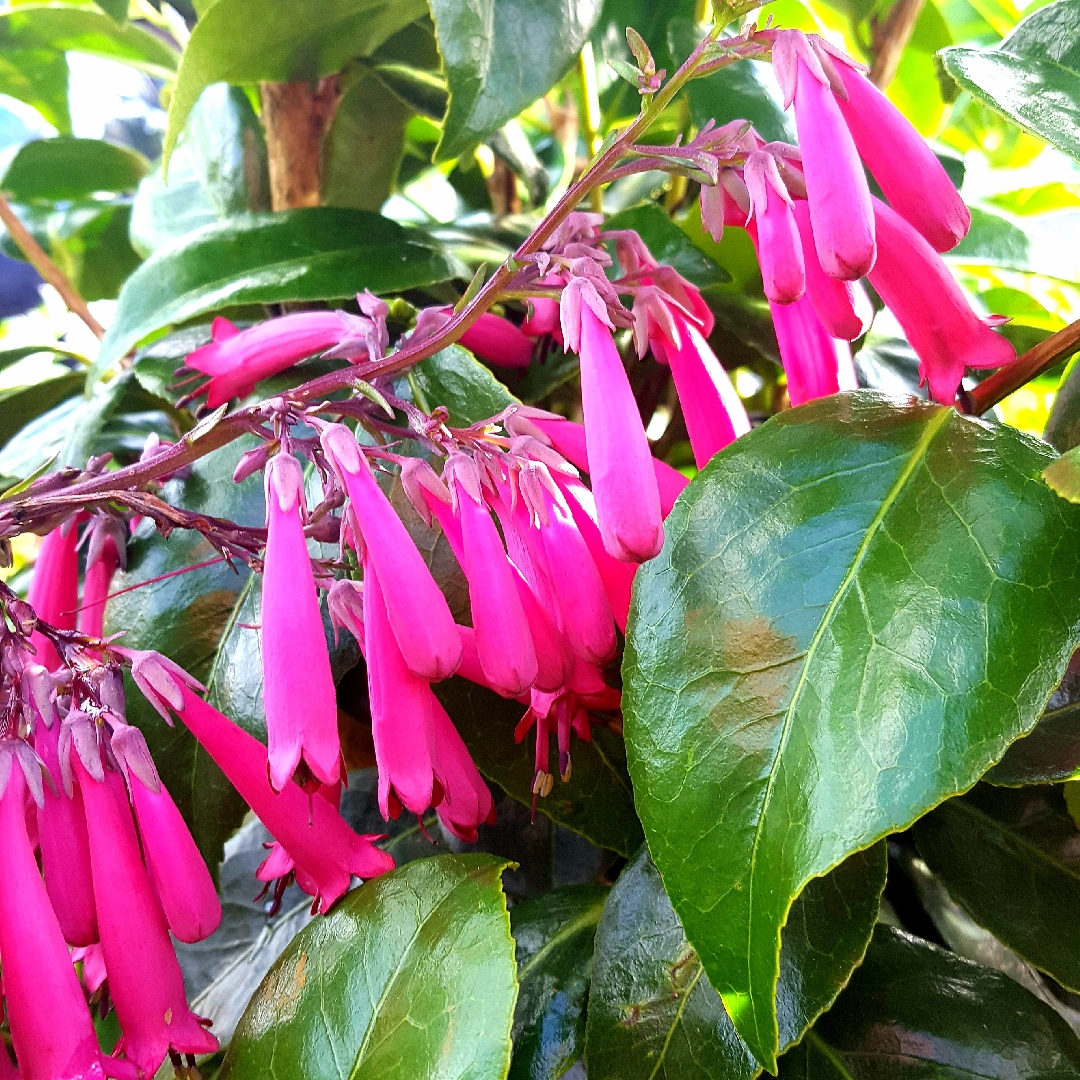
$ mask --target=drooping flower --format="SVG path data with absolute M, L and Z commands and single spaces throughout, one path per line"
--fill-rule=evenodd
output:
M 652 456 L 628 378 L 612 336 L 612 326 L 602 302 L 585 287 L 575 291 L 575 284 L 586 279 L 574 279 L 563 291 L 562 308 L 563 333 L 568 348 L 576 350 L 580 355 L 581 391 L 589 469 L 601 533 L 607 550 L 616 558 L 630 562 L 643 562 L 657 555 L 663 543 L 662 512 Z
M 340 777 L 340 745 L 337 727 L 336 695 L 314 579 L 303 529 L 303 473 L 299 461 L 288 453 L 279 453 L 268 463 L 265 474 L 268 530 L 262 590 L 261 636 L 271 784 L 279 791 L 290 780 L 302 758 L 315 778 L 325 784 L 335 784 Z
M 117 518 L 102 516 L 93 520 L 88 528 L 87 560 L 81 603 L 79 607 L 78 622 L 79 629 L 90 637 L 102 637 L 105 608 L 112 579 L 118 567 L 125 563 L 126 537 L 126 525 Z
M 873 307 L 861 282 L 843 281 L 826 275 L 817 258 L 808 205 L 805 200 L 794 200 L 793 211 L 801 238 L 805 261 L 806 294 L 824 328 L 833 337 L 851 341 L 865 333 L 873 317 Z
M 527 368 L 532 361 L 533 343 L 524 332 L 508 320 L 486 311 L 460 337 L 460 343 L 481 358 L 499 366 L 511 368 Z
M 96 779 L 86 768 L 80 752 L 71 752 L 71 765 L 84 799 L 102 950 L 108 975 L 110 995 L 123 1031 L 120 1045 L 127 1059 L 133 1062 L 145 1076 L 153 1076 L 170 1050 L 188 1054 L 215 1053 L 218 1042 L 187 1005 L 182 973 L 169 937 L 167 923 L 142 860 L 122 782 L 118 791 L 105 779 Z
M 26 786 L 20 771 L 12 767 L 0 803 L 0 954 L 3 958 L 4 991 L 12 1039 L 23 1080 L 103 1080 L 107 1076 L 123 1080 L 137 1080 L 136 1064 L 106 1057 L 100 1049 L 90 1015 L 63 936 L 41 878 L 26 829 L 24 802 Z
M 443 824 L 452 833 L 467 842 L 476 842 L 478 825 L 483 823 L 495 824 L 495 809 L 490 790 L 481 777 L 464 742 L 443 706 L 435 699 L 432 706 L 432 718 L 434 747 L 444 788 L 444 797 L 435 810 Z
M 873 265 L 876 254 L 873 212 L 867 182 L 852 135 L 848 129 L 819 56 L 801 30 L 776 30 L 773 45 L 773 65 L 788 108 L 793 100 L 805 181 L 819 262 L 828 275 L 848 281 L 864 276 Z
M 222 907 L 207 867 L 178 809 L 158 776 L 142 735 L 136 728 L 121 725 L 112 734 L 112 748 L 126 778 L 147 868 L 171 932 L 179 940 L 190 943 L 204 940 L 218 927 L 222 917 Z
M 780 304 L 790 303 L 802 296 L 805 286 L 804 258 L 802 244 L 793 211 L 793 201 L 780 175 L 774 156 L 766 151 L 755 151 L 749 155 L 744 170 L 744 178 L 750 198 L 750 213 L 754 220 L 759 240 L 759 255 L 765 295 L 770 301 Z M 685 401 L 681 393 L 680 400 Z
M 77 544 L 78 538 L 75 519 L 70 519 L 64 525 L 54 529 L 45 537 L 35 563 L 28 593 L 28 602 L 40 619 L 59 629 L 72 630 L 76 629 L 76 610 L 78 606 L 78 567 Z M 31 642 L 36 650 L 38 662 L 51 671 L 60 665 L 60 659 L 53 644 L 41 632 L 35 631 L 31 637 Z
M 276 794 L 267 782 L 267 748 L 195 694 L 196 681 L 165 658 L 153 652 L 127 652 L 132 660 L 132 675 L 146 697 L 167 720 L 172 709 L 216 763 L 262 823 L 287 852 L 299 871 L 297 882 L 315 898 L 316 911 L 325 911 L 348 889 L 351 874 L 367 880 L 393 868 L 393 858 L 373 845 L 371 837 L 355 834 L 327 799 L 305 794 L 295 783 L 289 782 Z
M 461 648 L 453 618 L 446 601 L 401 520 L 378 485 L 351 432 L 342 425 L 327 425 L 320 436 L 323 449 L 348 492 L 356 525 L 362 535 L 365 550 L 386 590 L 387 614 L 400 650 L 410 669 L 418 676 L 429 681 L 438 681 L 453 674 L 461 660 Z
M 845 93 L 836 95 L 838 105 L 859 153 L 881 188 L 892 209 L 907 221 L 939 252 L 951 250 L 969 231 L 971 219 L 970 213 L 938 158 L 911 124 L 896 107 L 865 75 L 862 68 L 825 40 L 814 35 L 812 40 L 819 56 L 824 52 L 835 62 L 833 66 Z
M 920 360 L 920 373 L 936 402 L 952 404 L 966 368 L 999 368 L 1015 361 L 1015 348 L 990 327 L 1000 320 L 985 321 L 972 310 L 955 279 L 932 247 L 911 224 L 876 198 L 873 204 L 877 218 L 880 250 L 879 262 L 870 276 L 871 283 L 899 322 Z
M 857 383 L 848 342 L 832 337 L 822 324 L 808 296 L 788 305 L 769 304 L 787 381 L 789 398 L 793 406 L 843 390 L 856 389 Z
M 212 342 L 188 354 L 186 366 L 211 377 L 207 387 L 209 407 L 214 408 L 238 396 L 243 397 L 252 392 L 257 382 L 284 371 L 304 359 L 331 349 L 349 335 L 351 328 L 339 312 L 315 311 L 289 314 L 263 322 L 242 331 L 226 319 L 218 316 L 211 325 Z

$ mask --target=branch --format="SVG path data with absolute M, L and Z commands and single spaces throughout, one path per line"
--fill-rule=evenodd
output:
M 869 78 L 879 89 L 884 90 L 895 77 L 903 52 L 910 40 L 925 0 L 896 0 L 884 23 L 875 26 L 873 38 L 873 60 Z
M 76 314 L 100 341 L 106 332 L 91 313 L 86 302 L 77 291 L 67 277 L 50 258 L 14 213 L 4 196 L 0 193 L 0 218 L 14 241 L 41 277 L 57 291 L 70 311 Z
M 1022 355 L 1012 364 L 1000 369 L 967 392 L 962 391 L 958 401 L 961 411 L 973 415 L 981 415 L 1003 400 L 1008 396 L 1080 348 L 1080 319 L 1067 326 Z

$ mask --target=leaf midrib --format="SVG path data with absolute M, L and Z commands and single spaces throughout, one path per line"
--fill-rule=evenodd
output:
M 953 410 L 948 407 L 939 407 L 939 414 L 930 420 L 867 529 L 866 535 L 856 551 L 850 567 L 839 585 L 806 650 L 800 674 L 784 717 L 780 740 L 771 766 L 751 849 L 750 869 L 748 879 L 747 948 L 747 990 L 756 1027 L 758 1013 L 754 997 L 753 979 L 749 977 L 751 944 L 754 923 L 753 912 L 756 876 L 756 861 L 760 847 L 762 832 L 783 753 L 790 734 L 794 715 L 818 647 L 855 579 L 885 518 L 924 459 L 935 438 L 949 420 Z M 777 963 L 780 944 L 777 940 Z M 775 1060 L 775 1050 L 769 1056 Z
M 518 975 L 519 983 L 523 983 L 540 961 L 564 941 L 590 926 L 597 926 L 607 898 L 604 896 L 578 916 L 563 925 L 558 932 L 554 935 L 530 957 L 520 969 Z

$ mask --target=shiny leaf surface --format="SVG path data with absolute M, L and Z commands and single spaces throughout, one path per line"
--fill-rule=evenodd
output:
M 832 1010 L 816 1026 L 803 1042 L 781 1060 L 780 1080 L 959 1080 L 960 1076 L 996 1080 L 1076 1076 L 1080 1068 L 1080 1044 L 1063 1019 L 1007 976 L 979 966 L 899 930 L 879 925 L 863 963 Z
M 185 321 L 218 309 L 239 304 L 343 298 L 367 288 L 378 293 L 412 288 L 453 277 L 459 269 L 435 242 L 419 231 L 408 230 L 379 215 L 356 210 L 313 208 L 270 214 L 240 216 L 203 229 L 155 253 L 126 283 L 90 379 L 98 377 L 142 338 L 166 325 Z
M 656 869 L 644 848 L 624 871 L 612 891 L 597 934 L 593 987 L 590 994 L 586 1055 L 591 1080 L 670 1080 L 689 1075 L 728 1080 L 754 1077 L 762 1070 L 733 1026 L 693 947 L 688 942 Z M 886 851 L 883 843 L 851 857 L 826 877 L 813 880 L 795 903 L 784 931 L 778 997 L 782 1045 L 794 1043 L 835 998 L 861 960 L 874 928 L 886 872 Z
M 510 1054 L 510 1033 L 517 988 L 513 944 L 500 876 L 507 863 L 487 855 L 438 856 L 412 862 L 351 892 L 327 917 L 316 920 L 297 937 L 267 975 L 238 1026 L 221 1071 L 220 1080 L 243 1080 L 288 1075 L 291 1080 L 338 1080 L 343 1076 L 370 1076 L 388 1080 L 441 1076 L 451 1080 L 499 1080 L 506 1075 Z
M 1024 19 L 997 48 L 983 50 L 964 47 L 948 48 L 941 55 L 944 67 L 964 89 L 1023 128 L 1075 158 L 1080 156 L 1080 1 L 1058 0 Z
M 519 991 L 512 1034 L 514 1048 L 509 1080 L 556 1080 L 582 1056 L 585 1039 L 585 1009 L 592 969 L 593 941 L 609 890 L 605 887 L 584 885 L 554 891 L 516 904 L 511 913 L 511 931 L 516 943 Z
M 1052 494 L 1038 477 L 1053 451 L 1012 429 L 965 418 L 953 411 L 858 390 L 780 414 L 722 452 L 696 477 L 667 520 L 665 549 L 638 573 L 628 633 L 623 705 L 636 804 L 652 851 L 680 917 L 739 1031 L 763 1064 L 772 1065 L 779 1041 L 775 1005 L 781 926 L 804 883 L 975 782 L 1038 719 L 1072 652 L 1080 613 L 1080 512 Z
M 476 145 L 546 92 L 564 75 L 576 58 L 600 13 L 601 0 L 481 0 L 465 5 L 452 0 L 431 0 L 430 5 L 451 98 L 435 160 L 448 160 Z
M 352 58 L 368 56 L 393 34 L 425 13 L 424 0 L 322 0 L 314 5 L 304 0 L 280 0 L 268 8 L 261 0 L 217 0 L 198 21 L 185 48 L 169 110 L 168 127 L 162 156 L 166 163 L 191 110 L 206 86 L 219 82 L 241 84 L 311 80 L 337 72 Z
M 465 427 L 495 415 L 517 400 L 489 369 L 477 361 L 467 350 L 455 344 L 416 364 L 411 370 L 409 384 L 427 402 L 420 407 L 429 409 L 441 404 L 449 410 L 451 426 Z
M 914 834 L 920 854 L 945 885 L 951 896 L 978 922 L 1025 959 L 1074 991 L 1080 984 L 1080 836 L 1057 787 L 1012 790 L 980 786 L 962 798 L 949 800 L 915 824 Z
M 135 151 L 100 140 L 60 136 L 55 138 L 30 141 L 19 150 L 0 179 L 0 187 L 17 202 L 79 200 L 100 192 L 118 193 L 132 191 L 149 169 L 149 162 Z
M 6 445 L 27 423 L 48 412 L 80 389 L 83 379 L 81 372 L 67 372 L 50 379 L 27 386 L 17 387 L 0 392 L 0 447 Z

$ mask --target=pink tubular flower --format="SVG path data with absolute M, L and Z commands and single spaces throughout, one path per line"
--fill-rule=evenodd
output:
M 78 620 L 80 630 L 89 636 L 98 638 L 102 637 L 105 608 L 113 575 L 121 562 L 121 553 L 113 536 L 108 535 L 103 538 L 100 548 L 89 553 Z
M 441 785 L 435 775 L 435 751 L 432 727 L 432 708 L 434 697 L 428 682 L 411 671 L 404 660 L 390 624 L 383 589 L 376 570 L 369 559 L 365 561 L 364 602 L 365 655 L 367 659 L 372 733 L 378 769 L 378 802 L 384 819 L 399 816 L 401 806 L 420 816 L 433 804 L 441 801 Z
M 165 787 L 158 780 L 156 791 L 133 769 L 128 769 L 128 780 L 147 867 L 171 931 L 181 941 L 192 943 L 206 939 L 219 926 L 222 916 L 222 908 L 207 867 L 180 813 Z
M 535 682 L 538 671 L 538 661 L 528 621 L 522 606 L 512 568 L 485 501 L 478 471 L 470 460 L 457 454 L 448 462 L 447 471 L 451 476 L 461 529 L 461 543 L 464 559 L 463 566 L 468 582 L 477 649 L 482 667 L 492 686 L 510 696 L 520 693 Z
M 264 698 L 269 744 L 270 780 L 277 791 L 286 786 L 302 759 L 321 783 L 333 785 L 340 777 L 340 745 L 337 727 L 336 695 L 315 583 L 303 528 L 303 474 L 299 461 L 288 453 L 278 453 L 266 467 L 267 535 L 262 597 L 261 630 L 264 682 Z
M 970 229 L 970 212 L 953 185 L 938 158 L 906 118 L 851 60 L 818 37 L 814 43 L 838 62 L 834 66 L 847 97 L 837 94 L 839 108 L 861 156 L 881 188 L 892 209 L 907 221 L 939 252 L 952 250 Z
M 78 567 L 76 522 L 70 518 L 64 525 L 53 530 L 45 537 L 35 563 L 28 594 L 28 601 L 40 619 L 60 629 L 74 630 L 76 626 L 76 609 L 78 605 Z M 44 635 L 35 631 L 31 637 L 39 662 L 51 671 L 60 665 L 60 659 L 53 645 Z
M 55 790 L 46 785 L 43 805 L 37 809 L 38 834 L 45 886 L 65 940 L 73 946 L 89 946 L 99 940 L 91 870 L 90 851 L 82 795 L 78 788 L 73 789 L 70 797 L 65 791 L 61 779 L 58 751 L 60 724 L 54 717 L 50 727 L 39 721 L 34 726 L 35 749 L 51 775 Z
M 460 343 L 479 357 L 501 367 L 514 368 L 527 368 L 531 362 L 534 342 L 512 322 L 486 311 L 460 337 Z
M 820 59 L 801 30 L 776 31 L 773 48 L 773 65 L 787 106 L 794 102 L 807 194 L 819 261 L 828 276 L 848 280 L 864 276 L 873 265 L 876 253 L 874 223 L 869 190 L 855 144 L 845 122 Z
M 448 714 L 436 698 L 432 705 L 432 718 L 434 746 L 444 784 L 444 798 L 437 808 L 437 813 L 444 826 L 465 842 L 476 842 L 478 825 L 484 823 L 493 824 L 495 820 L 495 809 L 490 791 L 478 772 L 469 752 Z
M 99 925 L 110 993 L 123 1033 L 121 1041 L 125 1055 L 148 1077 L 154 1074 L 170 1050 L 190 1054 L 215 1053 L 218 1042 L 205 1028 L 203 1022 L 188 1009 L 181 970 L 170 940 L 166 921 L 140 856 L 125 797 L 118 798 L 109 783 L 95 780 L 84 766 L 80 753 L 72 753 L 71 760 L 86 808 Z
M 971 308 L 949 270 L 923 236 L 899 214 L 875 199 L 881 257 L 869 279 L 899 322 L 920 360 L 920 374 L 936 402 L 952 404 L 966 368 L 998 368 L 1015 361 L 1015 350 L 1007 340 L 994 332 Z
M 23 1080 L 103 1080 L 107 1075 L 122 1080 L 136 1080 L 136 1066 L 103 1055 L 63 936 L 40 876 L 26 829 L 23 805 L 26 787 L 19 770 L 12 767 L 4 794 L 0 798 L 0 859 L 0 953 L 3 957 L 4 992 L 13 1042 Z
M 789 398 L 793 406 L 843 390 L 855 389 L 857 383 L 848 343 L 830 336 L 821 323 L 808 296 L 790 305 L 769 305 L 787 380 Z
M 289 314 L 261 323 L 242 331 L 226 319 L 218 317 L 212 323 L 212 342 L 189 354 L 186 361 L 188 367 L 210 376 L 207 404 L 213 409 L 237 396 L 243 397 L 251 392 L 257 382 L 286 370 L 305 358 L 322 352 L 338 344 L 350 331 L 337 312 L 315 311 Z
M 673 308 L 670 314 L 676 337 L 672 338 L 657 326 L 659 341 L 653 342 L 654 353 L 657 345 L 671 368 L 697 467 L 702 468 L 721 449 L 750 430 L 750 422 L 744 407 L 727 374 L 696 325 Z
M 805 200 L 795 200 L 793 210 L 800 234 L 805 258 L 806 293 L 822 324 L 831 336 L 849 341 L 854 340 L 866 332 L 873 317 L 872 305 L 861 283 L 844 281 L 828 276 L 822 269 L 817 258 L 808 205 Z
M 578 320 L 568 320 L 568 298 L 572 285 L 563 290 L 563 329 L 569 348 L 576 348 L 580 355 L 581 387 L 589 468 L 604 545 L 615 558 L 630 562 L 643 562 L 657 555 L 663 543 L 662 513 L 654 467 L 639 412 L 621 358 L 615 346 L 610 329 L 587 302 L 580 302 Z
M 320 437 L 323 449 L 346 488 L 367 553 L 386 591 L 387 612 L 398 646 L 410 669 L 418 676 L 429 681 L 438 681 L 453 674 L 461 660 L 460 640 L 448 605 L 401 520 L 378 485 L 351 432 L 341 425 L 327 425 Z
M 357 835 L 325 798 L 307 796 L 295 783 L 289 782 L 276 794 L 267 783 L 267 750 L 261 743 L 196 695 L 192 687 L 198 685 L 181 669 L 154 652 L 132 652 L 132 674 L 143 693 L 165 718 L 170 708 L 187 727 L 304 875 L 297 874 L 298 883 L 314 897 L 317 911 L 325 911 L 348 889 L 351 874 L 367 880 L 393 868 L 393 858 L 375 847 L 369 837 Z
M 803 294 L 805 283 L 803 250 L 792 207 L 792 200 L 781 178 L 774 156 L 766 151 L 755 151 L 749 155 L 744 171 L 744 178 L 750 197 L 750 215 L 754 218 L 760 242 L 759 250 L 765 296 L 772 302 L 782 304 L 793 302 Z

